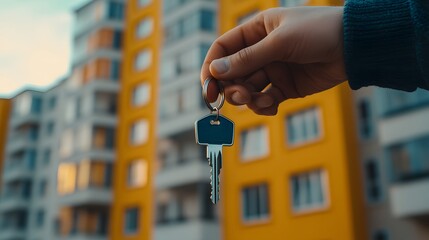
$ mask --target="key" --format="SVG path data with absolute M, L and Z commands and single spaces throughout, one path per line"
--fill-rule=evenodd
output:
M 195 122 L 195 130 L 196 142 L 201 145 L 207 145 L 207 151 L 206 158 L 208 159 L 209 165 L 211 168 L 210 173 L 211 195 L 211 199 L 214 204 L 218 202 L 220 198 L 219 193 L 219 185 L 220 183 L 219 178 L 220 170 L 222 167 L 222 146 L 229 146 L 233 145 L 234 133 L 234 123 L 230 120 L 223 116 L 218 114 L 210 114 Z

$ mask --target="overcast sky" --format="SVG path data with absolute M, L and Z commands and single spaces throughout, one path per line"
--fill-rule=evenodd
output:
M 0 0 L 0 97 L 9 97 L 23 87 L 32 86 L 43 89 L 49 86 L 67 74 L 70 66 L 71 52 L 71 44 L 73 17 L 73 10 L 89 0 Z

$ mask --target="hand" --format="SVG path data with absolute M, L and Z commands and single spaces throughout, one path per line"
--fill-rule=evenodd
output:
M 300 98 L 329 89 L 345 81 L 346 77 L 343 56 L 343 28 L 342 23 L 343 7 L 298 7 L 296 8 L 277 8 L 263 11 L 246 23 L 236 27 L 218 38 L 212 45 L 207 54 L 201 70 L 201 84 L 209 76 L 219 79 L 224 87 L 227 101 L 234 105 L 246 105 L 256 113 L 262 115 L 276 115 L 279 104 L 287 99 Z M 209 84 L 208 97 L 210 101 L 215 101 L 218 94 L 217 84 Z

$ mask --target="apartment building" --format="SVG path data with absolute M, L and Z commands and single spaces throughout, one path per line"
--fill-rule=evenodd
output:
M 280 106 L 277 116 L 273 117 L 257 116 L 247 109 L 242 107 L 226 106 L 223 113 L 236 123 L 235 147 L 225 149 L 225 155 L 221 179 L 223 179 L 222 190 L 222 239 L 357 239 L 366 239 L 366 227 L 364 223 L 364 207 L 360 177 L 357 146 L 355 129 L 349 127 L 354 121 L 352 95 L 347 85 L 341 85 L 328 91 L 298 100 L 289 100 Z M 342 1 L 275 1 L 239 1 L 221 0 L 220 5 L 220 28 L 223 32 L 245 21 L 251 16 L 261 10 L 276 6 L 319 5 L 337 5 Z
M 121 85 L 121 94 L 118 102 L 119 104 L 116 166 L 114 180 L 114 189 L 115 193 L 112 211 L 110 238 L 114 240 L 131 239 L 152 239 L 153 217 L 153 170 L 156 166 L 156 138 L 158 95 L 158 82 L 159 50 L 161 38 L 160 23 L 161 1 L 149 0 L 131 0 L 127 2 L 125 25 L 127 30 L 124 35 L 123 61 Z
M 6 99 L 0 99 L 0 190 L 1 192 L 2 182 L 3 165 L 4 159 L 4 147 L 6 144 L 7 134 L 7 130 L 9 118 L 10 104 L 10 100 Z
M 111 205 L 113 197 L 112 190 L 113 167 L 116 159 L 115 146 L 117 118 L 117 98 L 119 87 L 123 24 L 125 4 L 124 0 L 92 0 L 75 10 L 75 25 L 73 37 L 73 54 L 71 75 L 65 85 L 61 98 L 63 103 L 62 112 L 57 116 L 61 118 L 62 126 L 59 132 L 59 146 L 55 156 L 58 161 L 57 182 L 58 207 L 55 227 L 57 231 L 55 239 L 107 239 Z
M 124 71 L 122 88 L 123 94 L 120 100 L 120 115 L 118 143 L 118 165 L 115 178 L 115 192 L 116 196 L 114 210 L 113 239 L 172 239 L 178 236 L 182 239 L 219 239 L 219 228 L 214 207 L 209 201 L 209 168 L 204 156 L 204 149 L 195 144 L 193 124 L 197 118 L 208 113 L 200 98 L 199 70 L 207 50 L 216 36 L 216 16 L 217 2 L 212 0 L 162 1 L 141 0 L 128 2 L 126 25 L 128 29 L 125 39 Z
M 11 98 L 12 108 L 9 120 L 8 133 L 5 155 L 3 182 L 0 205 L 0 239 L 16 240 L 21 239 L 107 239 L 110 210 L 112 198 L 112 174 L 115 157 L 116 101 L 119 88 L 119 81 L 124 11 L 124 0 L 92 0 L 75 11 L 76 22 L 73 37 L 74 51 L 70 76 L 62 80 L 55 86 L 45 91 L 26 90 Z
M 373 88 L 367 88 L 354 92 L 356 115 L 358 119 L 357 127 L 361 152 L 361 168 L 363 173 L 367 215 L 367 221 L 369 230 L 367 239 L 376 240 L 427 239 L 429 235 L 428 229 L 429 225 L 427 220 L 428 204 L 428 198 L 427 194 L 429 186 L 428 178 L 429 162 L 429 130 L 427 126 L 429 96 L 426 90 L 418 90 L 412 93 L 403 92 L 389 89 Z

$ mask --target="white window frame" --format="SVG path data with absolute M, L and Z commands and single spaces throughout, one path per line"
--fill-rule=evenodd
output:
M 311 170 L 303 172 L 298 173 L 290 176 L 289 180 L 290 196 L 290 206 L 293 213 L 294 214 L 298 215 L 316 212 L 322 211 L 328 209 L 330 206 L 330 196 L 329 179 L 327 171 L 324 169 L 313 169 L 315 170 Z M 293 198 L 294 200 L 294 194 L 293 183 L 292 178 L 310 174 L 316 172 L 320 172 L 320 179 L 322 194 L 323 192 L 324 202 L 321 204 L 317 204 L 319 205 L 314 204 L 305 207 L 297 208 L 294 205 Z
M 286 130 L 285 133 L 286 143 L 289 148 L 295 148 L 316 142 L 320 141 L 324 136 L 324 130 L 323 117 L 321 108 L 317 106 L 312 106 L 314 107 L 309 107 L 286 115 L 285 119 L 285 123 L 284 125 Z M 318 127 L 318 134 L 316 137 L 308 139 L 302 139 L 301 141 L 297 141 L 291 142 L 289 138 L 289 123 L 290 119 L 288 118 L 298 115 L 305 115 L 299 117 L 304 118 L 303 121 L 307 121 L 309 119 L 305 119 L 306 115 L 305 114 L 309 112 L 311 111 L 315 111 L 315 115 L 317 119 Z
M 242 130 L 240 134 L 240 144 L 239 149 L 240 159 L 244 162 L 251 161 L 264 158 L 270 154 L 270 147 L 269 130 L 268 126 L 262 125 L 257 125 L 255 126 L 249 127 Z M 250 131 L 255 130 L 260 128 L 262 128 L 263 132 L 262 140 L 265 141 L 266 145 L 266 149 L 261 153 L 257 155 L 252 155 L 248 156 L 243 154 L 245 151 L 243 148 L 243 134 Z
M 253 185 L 245 186 L 241 188 L 241 205 L 244 206 L 246 205 L 244 204 L 246 200 L 244 195 L 244 191 L 245 189 L 254 188 L 258 188 L 258 192 L 260 195 L 262 194 L 260 189 L 264 186 L 265 186 L 265 198 L 264 198 L 260 196 L 259 199 L 264 199 L 264 201 L 266 201 L 267 210 L 267 214 L 265 215 L 258 216 L 253 218 L 247 218 L 245 217 L 245 213 L 243 208 L 241 208 L 241 216 L 242 222 L 248 224 L 259 223 L 267 221 L 270 217 L 270 211 L 271 207 L 270 205 L 269 188 L 268 183 L 259 183 Z M 263 206 L 262 202 L 259 203 L 261 209 L 261 205 Z M 251 204 L 249 200 L 248 205 Z M 257 202 L 253 202 L 254 205 Z

